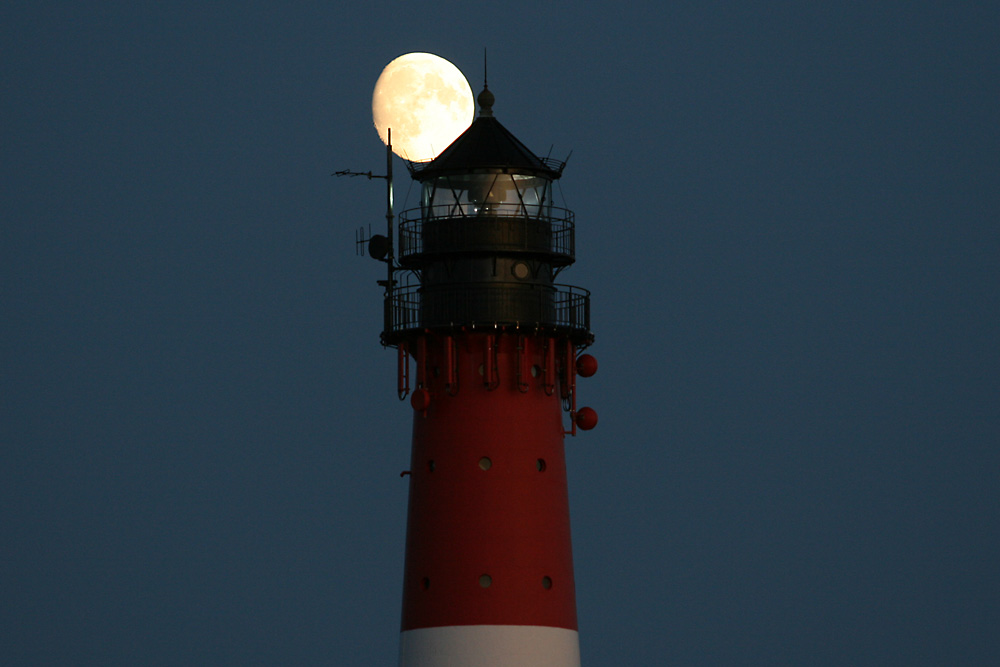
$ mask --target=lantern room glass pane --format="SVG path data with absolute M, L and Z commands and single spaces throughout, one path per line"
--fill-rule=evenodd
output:
M 421 201 L 425 217 L 477 216 L 482 215 L 521 217 L 549 217 L 551 207 L 551 181 L 543 177 L 503 173 L 499 169 L 473 173 L 438 177 L 424 182 Z

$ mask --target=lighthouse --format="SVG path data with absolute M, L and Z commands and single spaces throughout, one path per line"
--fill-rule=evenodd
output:
M 371 255 L 388 263 L 382 343 L 398 350 L 398 396 L 408 398 L 414 415 L 409 469 L 403 473 L 409 485 L 399 664 L 405 667 L 492 667 L 571 666 L 580 664 L 564 438 L 597 425 L 596 412 L 577 406 L 577 379 L 596 372 L 596 360 L 581 351 L 592 343 L 589 291 L 557 281 L 575 259 L 574 214 L 553 204 L 553 184 L 561 176 L 566 163 L 535 155 L 493 116 L 494 96 L 485 85 L 478 97 L 479 113 L 467 130 L 433 160 L 409 165 L 411 178 L 419 184 L 420 206 L 400 213 L 395 234 L 390 208 L 388 237 L 374 236 L 369 244 Z

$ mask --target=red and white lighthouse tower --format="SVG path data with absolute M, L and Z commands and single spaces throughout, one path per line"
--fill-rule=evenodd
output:
M 566 164 L 537 157 L 492 116 L 493 94 L 485 88 L 478 98 L 481 111 L 470 127 L 430 163 L 409 165 L 412 177 L 421 185 L 420 207 L 400 214 L 396 243 L 392 243 L 392 212 L 388 237 L 374 237 L 371 253 L 389 263 L 382 342 L 399 350 L 399 397 L 409 396 L 414 412 L 399 665 L 407 667 L 580 665 L 563 436 L 596 425 L 595 411 L 576 407 L 576 378 L 596 372 L 596 360 L 578 352 L 594 341 L 589 324 L 589 291 L 555 282 L 556 276 L 575 261 L 573 213 L 553 206 L 552 187 Z

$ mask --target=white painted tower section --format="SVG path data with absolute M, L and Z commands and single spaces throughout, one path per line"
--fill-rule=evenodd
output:
M 494 625 L 470 625 L 426 628 L 405 631 L 401 634 L 400 655 L 400 667 L 580 667 L 580 655 L 577 631 L 561 628 L 538 626 Z

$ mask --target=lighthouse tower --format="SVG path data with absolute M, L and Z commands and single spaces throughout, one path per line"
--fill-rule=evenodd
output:
M 399 397 L 409 396 L 414 415 L 409 485 L 400 664 L 406 667 L 572 666 L 580 663 L 563 436 L 595 426 L 596 412 L 576 406 L 576 379 L 596 372 L 596 360 L 578 352 L 590 344 L 589 291 L 555 282 L 557 275 L 575 261 L 573 212 L 553 206 L 552 187 L 565 164 L 536 156 L 493 117 L 494 95 L 485 87 L 478 97 L 480 112 L 474 123 L 432 162 L 410 166 L 411 175 L 421 186 L 420 207 L 400 214 L 396 245 L 381 236 L 371 243 L 390 266 L 382 342 L 399 350 Z

